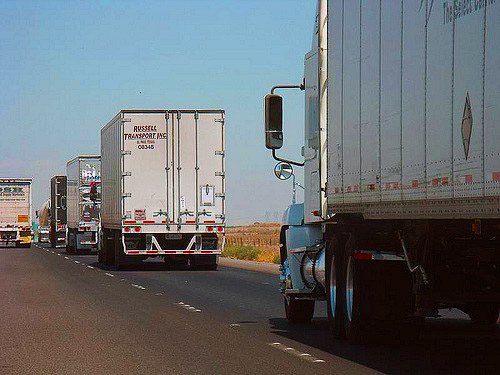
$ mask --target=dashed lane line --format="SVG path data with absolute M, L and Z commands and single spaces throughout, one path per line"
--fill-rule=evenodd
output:
M 308 353 L 303 353 L 291 347 L 289 347 L 283 344 L 278 342 L 273 342 L 275 343 L 269 343 L 268 345 L 277 349 L 281 350 L 285 352 L 293 355 L 301 359 L 314 363 L 325 363 L 325 361 L 321 359 L 319 359 L 313 356 Z
M 112 274 L 110 273 L 106 273 L 104 274 L 110 277 L 116 277 Z
M 201 310 L 196 308 L 196 307 L 186 304 L 181 301 L 179 302 L 174 304 L 184 308 L 189 311 L 194 312 L 201 312 Z
M 134 284 L 130 284 L 134 287 L 142 290 L 145 290 L 146 288 L 140 285 Z
M 80 264 L 80 262 L 76 260 L 74 261 L 76 264 Z

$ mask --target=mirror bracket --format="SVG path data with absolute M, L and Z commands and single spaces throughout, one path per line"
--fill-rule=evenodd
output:
M 272 155 L 275 160 L 278 161 L 288 163 L 297 166 L 304 166 L 305 164 L 305 162 L 299 162 L 293 161 L 286 159 L 281 158 L 276 155 L 276 151 L 274 148 L 272 151 Z
M 302 91 L 306 90 L 305 89 L 305 79 L 304 82 L 300 84 L 292 85 L 276 85 L 272 87 L 270 93 L 274 94 L 277 89 L 299 89 Z M 272 155 L 273 157 L 276 161 L 288 163 L 297 166 L 304 166 L 306 162 L 298 162 L 278 157 L 276 154 L 276 150 L 272 148 Z

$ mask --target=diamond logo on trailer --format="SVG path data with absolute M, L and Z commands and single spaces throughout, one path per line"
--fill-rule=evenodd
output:
M 472 132 L 473 120 L 469 92 L 467 92 L 464 109 L 463 113 L 462 124 L 462 138 L 464 147 L 465 157 L 467 160 L 469 157 L 470 140 Z

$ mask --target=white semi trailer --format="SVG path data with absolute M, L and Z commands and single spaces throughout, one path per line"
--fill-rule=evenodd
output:
M 304 167 L 305 193 L 304 204 L 292 205 L 286 211 L 281 232 L 281 287 L 288 319 L 293 322 L 306 322 L 312 318 L 316 300 L 327 300 L 330 327 L 336 335 L 358 341 L 379 322 L 393 321 L 411 315 L 420 317 L 437 316 L 440 308 L 458 308 L 468 314 L 473 322 L 494 325 L 498 318 L 500 301 L 500 71 L 500 2 L 493 0 L 435 2 L 431 0 L 371 1 L 319 0 L 312 51 L 305 56 L 304 84 L 275 86 L 265 100 L 266 144 L 277 160 Z M 305 141 L 302 151 L 304 162 L 295 162 L 278 157 L 276 152 L 282 145 L 282 98 L 274 93 L 277 89 L 293 87 L 305 90 Z M 281 166 L 276 173 L 290 170 Z
M 8 245 L 13 244 L 17 247 L 30 247 L 32 240 L 32 229 L 31 225 L 32 211 L 32 196 L 31 192 L 32 178 L 0 178 L 0 243 Z
M 99 261 L 116 267 L 139 262 L 149 257 L 163 257 L 166 263 L 190 263 L 191 268 L 216 269 L 225 239 L 225 181 L 224 110 L 121 110 L 101 131 L 102 179 L 102 229 L 99 253 Z
M 67 205 L 66 209 L 67 219 L 66 242 L 66 248 L 68 252 L 90 251 L 97 250 L 98 238 L 98 233 L 100 222 L 101 178 L 101 165 L 100 156 L 92 155 L 86 156 L 79 156 L 67 162 Z

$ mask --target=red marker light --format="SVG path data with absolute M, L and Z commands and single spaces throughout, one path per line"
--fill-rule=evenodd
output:
M 207 227 L 207 231 L 211 232 L 212 230 L 213 232 L 213 227 Z
M 135 232 L 140 232 L 141 231 L 141 227 L 137 226 L 136 228 L 135 226 Z

